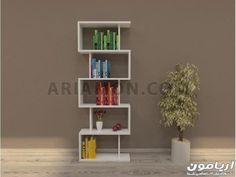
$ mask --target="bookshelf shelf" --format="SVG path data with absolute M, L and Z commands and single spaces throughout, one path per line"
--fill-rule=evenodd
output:
M 130 28 L 131 22 L 129 21 L 78 21 L 77 25 L 78 29 L 78 52 L 81 54 L 88 54 L 88 58 L 89 70 L 88 78 L 78 78 L 78 108 L 89 108 L 89 128 L 84 128 L 79 131 L 79 162 L 120 162 L 118 161 L 126 162 L 130 162 L 130 157 L 129 153 L 120 153 L 120 136 L 125 135 L 131 135 L 131 107 L 129 103 L 121 103 L 120 98 L 120 84 L 122 80 L 131 80 L 131 50 L 121 49 L 120 43 L 121 35 L 121 28 Z M 95 103 L 86 103 L 84 99 L 86 96 L 83 92 L 83 87 L 86 82 L 96 83 L 96 81 L 108 81 L 112 83 L 114 82 L 119 86 L 115 86 L 117 90 L 117 105 L 98 105 Z M 104 128 L 100 131 L 93 128 L 93 115 L 94 109 L 100 109 L 98 108 L 105 109 L 109 108 L 114 109 L 120 108 L 128 110 L 128 126 L 118 131 L 114 131 L 110 128 Z M 118 137 L 118 142 L 117 153 L 97 153 L 95 159 L 83 159 L 81 154 L 82 152 L 82 147 L 81 147 L 84 136 L 92 136 L 114 135 Z M 118 56 L 118 58 L 111 58 L 115 61 L 121 61 L 121 56 L 124 56 L 125 66 L 128 67 L 128 72 L 126 67 L 125 69 L 126 71 L 125 74 L 116 76 L 111 74 L 112 78 L 92 78 L 91 69 L 92 58 L 98 55 L 105 55 L 108 57 L 114 57 L 113 54 Z M 84 45 L 84 39 L 87 43 L 88 40 L 84 36 L 86 30 L 90 31 L 85 34 L 91 34 L 91 29 L 107 29 L 114 29 L 117 33 L 117 38 L 118 43 L 116 43 L 117 49 L 115 50 L 98 50 L 90 49 Z M 90 102 L 96 101 L 92 94 L 92 101 Z
M 94 103 L 95 104 L 91 103 L 82 103 L 84 104 L 80 104 L 79 107 L 80 108 L 130 108 L 130 104 L 120 103 L 122 104 L 116 105 L 97 105 Z
M 96 129 L 81 129 L 79 133 L 79 135 L 130 135 L 130 131 L 127 129 L 123 129 L 118 131 L 114 131 L 111 129 L 103 128 L 105 129 L 103 129 L 100 131 L 99 131 Z
M 126 80 L 130 80 L 130 78 L 78 78 L 80 82 L 81 81 L 111 81 Z
M 79 53 L 84 54 L 128 54 L 132 52 L 129 50 L 96 50 L 90 49 L 84 50 L 86 49 L 82 49 L 78 51 Z

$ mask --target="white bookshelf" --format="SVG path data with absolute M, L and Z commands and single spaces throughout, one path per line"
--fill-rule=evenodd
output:
M 88 66 L 89 64 L 88 71 L 89 73 L 87 78 L 78 78 L 78 108 L 89 108 L 89 117 L 88 121 L 90 127 L 81 129 L 78 134 L 79 138 L 79 162 L 120 162 L 118 161 L 126 162 L 130 161 L 130 153 L 121 153 L 120 147 L 121 143 L 120 140 L 120 136 L 125 135 L 131 135 L 131 108 L 130 104 L 126 103 L 120 103 L 120 93 L 118 96 L 118 105 L 96 105 L 96 103 L 84 103 L 84 96 L 82 90 L 85 81 L 90 81 L 94 82 L 99 81 L 117 81 L 118 85 L 118 93 L 119 93 L 120 89 L 120 83 L 124 80 L 131 80 L 131 50 L 127 50 L 121 49 L 122 45 L 120 47 L 121 41 L 120 42 L 121 30 L 124 28 L 129 28 L 132 22 L 128 21 L 78 21 L 78 52 L 81 54 L 88 54 Z M 117 78 L 91 78 L 91 60 L 94 54 L 111 54 L 118 55 L 123 54 L 127 55 L 128 65 L 128 73 L 127 77 Z M 83 41 L 84 39 L 83 34 L 83 30 L 89 28 L 96 29 L 103 28 L 109 29 L 112 28 L 116 28 L 118 33 L 118 37 L 119 43 L 117 50 L 96 50 L 88 48 L 83 48 Z M 87 135 L 103 136 L 112 135 L 117 136 L 117 153 L 109 153 L 111 152 L 103 153 L 97 153 L 96 159 L 81 159 L 81 147 L 83 136 L 89 136 Z M 124 128 L 118 131 L 114 131 L 110 128 L 104 128 L 100 131 L 96 131 L 98 130 L 93 126 L 94 119 L 93 118 L 93 111 L 98 108 L 105 108 L 114 109 L 118 108 L 127 109 L 127 128 Z

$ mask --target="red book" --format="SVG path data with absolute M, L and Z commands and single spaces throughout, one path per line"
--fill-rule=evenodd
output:
M 102 86 L 101 82 L 98 82 L 97 91 L 96 99 L 96 103 L 97 105 L 101 105 L 102 103 L 102 98 L 103 100 L 102 93 Z
M 115 86 L 112 90 L 112 104 L 114 105 L 118 105 L 118 92 L 116 87 Z

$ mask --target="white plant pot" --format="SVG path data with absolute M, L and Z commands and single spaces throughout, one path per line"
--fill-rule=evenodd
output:
M 176 164 L 185 165 L 189 163 L 190 159 L 190 141 L 186 140 L 188 139 L 183 139 L 183 141 L 179 141 L 178 138 L 173 138 L 171 142 L 171 158 L 172 162 Z
M 96 121 L 96 127 L 98 131 L 101 131 L 103 126 L 103 122 L 101 121 Z

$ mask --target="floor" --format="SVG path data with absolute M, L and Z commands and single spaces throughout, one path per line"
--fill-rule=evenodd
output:
M 74 153 L 65 152 L 63 153 L 43 153 L 39 154 L 29 153 L 13 153 L 6 155 L 2 154 L 1 163 L 2 161 L 2 169 L 1 176 L 4 177 L 184 177 L 188 176 L 186 173 L 186 166 L 177 166 L 173 164 L 170 160 L 170 155 L 168 152 L 162 153 L 155 152 L 151 153 L 131 153 L 131 163 L 86 163 L 88 162 L 79 163 L 77 159 L 77 155 Z M 197 162 L 206 162 L 209 160 L 213 163 L 212 159 L 203 158 Z M 234 176 L 233 171 L 232 174 L 227 176 Z

